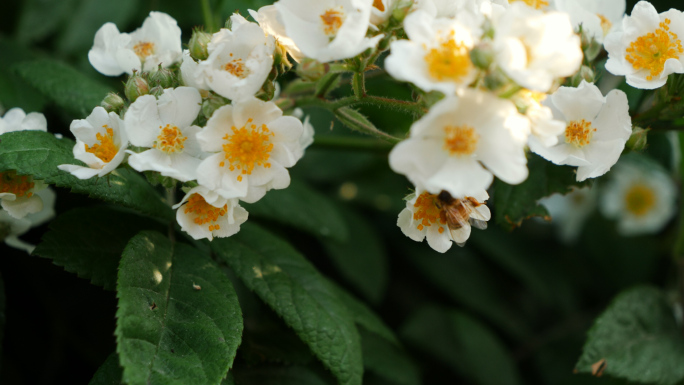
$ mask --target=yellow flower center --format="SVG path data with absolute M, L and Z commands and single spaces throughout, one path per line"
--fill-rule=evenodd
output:
M 226 134 L 223 138 L 226 142 L 223 147 L 225 158 L 229 163 L 229 167 L 230 171 L 241 170 L 241 175 L 238 175 L 237 180 L 242 181 L 242 174 L 250 175 L 256 166 L 262 166 L 270 169 L 271 165 L 268 161 L 274 146 L 271 142 L 271 137 L 274 135 L 264 123 L 259 127 L 251 123 L 254 121 L 250 118 L 242 128 L 231 127 L 232 134 Z M 223 167 L 226 165 L 225 161 L 221 161 L 220 166 Z
M 414 205 L 415 211 L 413 215 L 413 219 L 418 222 L 417 229 L 421 231 L 427 226 L 430 226 L 435 223 L 443 226 L 447 224 L 446 214 L 442 209 L 437 196 L 424 191 L 417 199 Z M 440 225 L 440 234 L 444 231 Z
M 565 131 L 565 139 L 566 143 L 571 144 L 577 147 L 581 148 L 590 143 L 593 136 L 593 134 L 596 130 L 591 124 L 591 122 L 587 122 L 583 119 L 579 121 L 573 121 L 568 124 Z
M 85 145 L 86 151 L 93 154 L 104 162 L 108 163 L 117 155 L 118 149 L 113 140 L 114 134 L 112 129 L 106 125 L 102 126 L 105 128 L 106 134 L 98 133 L 96 134 L 96 138 L 99 143 L 96 143 L 91 146 Z
M 612 22 L 603 15 L 601 14 L 597 14 L 598 18 L 599 17 L 604 36 L 608 34 L 608 33 L 612 27 Z
M 168 124 L 164 127 L 160 126 L 161 132 L 156 141 L 154 142 L 153 147 L 167 154 L 172 154 L 176 152 L 181 152 L 184 148 L 184 142 L 188 139 L 182 133 L 178 127 Z
M 440 81 L 459 81 L 469 73 L 473 66 L 470 57 L 468 48 L 461 42 L 456 42 L 454 38 L 454 31 L 451 32 L 447 40 L 443 40 L 438 47 L 430 49 L 425 58 L 428 68 L 429 74 L 434 78 Z
M 323 28 L 326 35 L 335 35 L 344 22 L 345 15 L 340 6 L 337 10 L 333 8 L 326 10 L 324 14 L 320 16 L 323 24 Z
M 231 61 L 224 65 L 223 69 L 226 71 L 239 78 L 245 78 L 249 73 L 249 69 L 245 65 L 242 59 L 238 58 Z M 232 57 L 233 55 L 231 52 L 230 56 Z
M 8 171 L 0 173 L 0 193 L 9 193 L 14 194 L 17 198 L 24 197 L 30 197 L 34 194 L 30 190 L 34 188 L 34 183 L 31 176 L 16 175 L 16 171 Z
M 448 126 L 444 127 L 446 135 L 444 148 L 452 155 L 457 155 L 460 156 L 473 154 L 477 148 L 479 137 L 474 128 L 466 125 L 461 126 Z
M 630 213 L 636 216 L 642 216 L 648 213 L 654 206 L 656 202 L 655 192 L 648 186 L 641 184 L 636 184 L 628 190 L 625 196 L 625 207 Z
M 638 37 L 635 41 L 631 42 L 626 51 L 625 59 L 632 65 L 635 70 L 647 69 L 651 73 L 647 76 L 647 80 L 651 80 L 662 73 L 666 60 L 673 58 L 678 58 L 684 51 L 680 40 L 677 35 L 669 30 L 670 19 L 665 19 L 654 32 Z
M 184 213 L 186 214 L 191 213 L 194 217 L 193 222 L 201 226 L 208 224 L 208 231 L 220 230 L 220 225 L 216 223 L 220 217 L 225 216 L 228 210 L 227 205 L 225 205 L 221 208 L 210 205 L 205 200 L 200 194 L 193 194 L 188 200 L 184 208 Z
M 155 44 L 151 42 L 140 42 L 134 46 L 133 50 L 138 57 L 142 60 L 143 60 L 154 53 L 155 49 Z
M 380 11 L 380 12 L 384 12 L 385 11 L 385 7 L 382 0 L 374 0 L 373 4 L 373 8 L 374 7 Z
M 544 0 L 510 0 L 511 3 L 521 1 L 532 7 L 536 9 L 541 9 L 549 6 L 549 2 Z

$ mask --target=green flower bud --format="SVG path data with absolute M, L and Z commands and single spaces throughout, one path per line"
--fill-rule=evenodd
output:
M 396 7 L 392 10 L 392 14 L 390 20 L 391 25 L 401 25 L 406 17 L 413 6 L 415 0 L 401 0 L 394 6 Z
M 578 87 L 581 83 L 583 79 L 587 82 L 592 83 L 594 82 L 594 71 L 590 68 L 588 66 L 582 65 L 579 71 L 572 76 L 570 80 L 572 87 Z
M 204 99 L 202 103 L 202 112 L 206 119 L 209 119 L 217 109 L 227 104 L 230 104 L 228 100 L 212 92 L 210 92 Z
M 493 63 L 495 54 L 491 43 L 487 42 L 482 42 L 473 48 L 470 53 L 470 57 L 473 64 L 477 67 L 483 69 L 488 69 L 491 65 Z
M 631 135 L 626 145 L 626 147 L 634 151 L 643 151 L 647 147 L 648 143 L 648 133 L 649 129 L 647 127 L 646 129 L 636 126 L 635 126 Z
M 106 96 L 101 103 L 101 106 L 108 112 L 113 112 L 118 113 L 124 106 L 124 101 L 118 94 L 109 92 Z
M 275 84 L 272 80 L 267 79 L 262 86 L 261 90 L 255 95 L 257 98 L 265 101 L 269 101 L 272 100 L 275 94 Z
M 171 88 L 175 86 L 178 82 L 175 75 L 173 71 L 165 68 L 161 68 L 161 64 L 157 70 L 149 75 L 148 78 L 150 85 L 155 86 L 159 86 L 163 88 Z
M 196 60 L 206 60 L 208 57 L 208 52 L 207 48 L 208 44 L 211 40 L 212 35 L 206 32 L 196 29 L 195 29 L 189 42 L 188 47 L 191 57 Z
M 164 90 L 165 89 L 160 86 L 156 86 L 151 89 L 150 88 L 149 94 L 154 96 L 157 98 L 158 98 L 163 94 Z
M 484 78 L 484 83 L 485 87 L 489 90 L 494 91 L 498 90 L 510 83 L 510 81 L 502 72 L 498 71 L 490 71 Z
M 141 75 L 134 71 L 133 75 L 131 75 L 125 85 L 125 94 L 129 101 L 133 102 L 140 96 L 144 95 L 149 94 L 150 91 L 148 83 Z
M 329 65 L 325 63 L 321 63 L 313 59 L 307 58 L 303 58 L 297 67 L 296 72 L 302 79 L 309 81 L 317 81 L 327 73 L 329 69 Z

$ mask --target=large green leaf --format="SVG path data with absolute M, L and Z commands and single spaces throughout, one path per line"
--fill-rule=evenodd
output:
M 76 273 L 81 278 L 88 279 L 95 285 L 102 286 L 108 290 L 116 290 L 117 271 L 122 253 L 131 238 L 143 230 L 151 230 L 164 231 L 164 226 L 154 220 L 131 213 L 104 207 L 87 207 L 75 209 L 60 215 L 50 223 L 48 232 L 43 236 L 42 241 L 32 253 L 41 257 L 52 259 L 53 263 L 72 273 Z
M 535 216 L 548 217 L 548 211 L 541 205 L 537 203 L 539 199 L 558 193 L 564 194 L 570 192 L 573 186 L 584 186 L 589 182 L 576 182 L 575 168 L 567 166 L 557 166 L 535 154 L 529 154 L 528 161 L 529 177 L 519 185 L 510 185 L 497 179 L 494 183 L 491 199 L 495 208 L 494 212 L 497 224 L 510 229 L 520 226 L 523 220 Z
M 52 34 L 57 30 L 67 17 L 71 16 L 74 6 L 75 0 L 24 0 L 23 5 L 16 32 L 17 40 L 24 43 L 28 43 L 42 39 Z
M 328 198 L 301 182 L 293 180 L 287 189 L 271 191 L 256 203 L 252 204 L 243 204 L 252 216 L 275 221 L 307 232 L 316 236 L 329 237 L 341 241 L 347 240 L 348 234 L 348 229 L 338 209 Z
M 417 367 L 402 348 L 389 342 L 385 339 L 374 333 L 366 331 L 364 327 L 359 329 L 362 339 L 364 365 L 369 373 L 371 372 L 394 383 L 402 385 L 416 385 L 420 384 L 420 374 Z
M 89 383 L 89 385 L 120 385 L 122 377 L 122 369 L 119 365 L 119 358 L 115 351 L 114 353 L 112 353 L 98 369 Z
M 601 373 L 635 382 L 668 385 L 675 385 L 684 379 L 684 336 L 677 323 L 664 293 L 653 287 L 641 286 L 626 291 L 617 296 L 602 315 L 597 318 L 594 325 L 588 333 L 588 337 L 576 367 L 579 372 L 597 374 Z
M 213 249 L 231 268 L 242 280 L 248 288 L 252 290 L 277 313 L 282 317 L 285 321 L 311 349 L 314 354 L 338 379 L 340 384 L 361 384 L 363 369 L 360 339 L 352 317 L 345 306 L 328 283 L 307 260 L 287 243 L 255 225 L 247 222 L 238 234 L 233 237 L 215 240 L 211 244 Z
M 87 180 L 81 180 L 57 168 L 61 164 L 80 163 L 73 158 L 74 141 L 64 138 L 58 139 L 50 133 L 35 131 L 23 131 L 3 134 L 0 138 L 0 171 L 14 170 L 23 175 L 32 175 L 37 179 L 62 187 L 70 188 L 73 192 L 87 194 L 92 197 L 118 204 L 158 217 L 169 219 L 173 219 L 173 212 L 164 202 L 160 196 L 145 180 L 140 174 L 124 168 L 119 168 L 107 176 L 100 178 L 95 177 Z
M 481 385 L 516 385 L 521 383 L 515 364 L 510 354 L 496 335 L 484 325 L 465 313 L 445 310 L 430 305 L 415 312 L 413 316 L 406 322 L 401 333 L 409 343 L 426 352 L 437 359 L 447 364 L 455 370 L 475 383 Z
M 50 59 L 39 59 L 18 64 L 12 67 L 26 82 L 34 87 L 49 99 L 68 112 L 82 118 L 88 115 L 98 105 L 111 89 L 102 83 L 83 74 L 74 68 L 62 62 Z
M 24 46 L 6 38 L 0 37 L 0 52 L 3 52 L 2 60 L 0 60 L 0 103 L 6 110 L 15 107 L 19 107 L 23 109 L 27 112 L 41 111 L 45 103 L 45 98 L 38 91 L 16 75 L 10 68 L 15 64 L 23 61 L 36 59 L 38 55 Z
M 116 335 L 120 362 L 124 369 L 123 379 L 128 385 L 147 384 L 178 384 L 189 385 L 219 384 L 232 365 L 243 329 L 242 317 L 236 294 L 230 282 L 220 269 L 208 256 L 183 243 L 173 244 L 161 234 L 154 232 L 142 232 L 130 241 L 123 254 L 119 269 L 117 291 L 118 303 Z

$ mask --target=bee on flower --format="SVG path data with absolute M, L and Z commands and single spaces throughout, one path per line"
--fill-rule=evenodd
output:
M 228 237 L 238 232 L 241 224 L 247 220 L 248 212 L 239 205 L 238 199 L 225 199 L 218 194 L 203 187 L 199 186 L 189 190 L 179 204 L 173 206 L 177 211 L 176 218 L 182 229 L 195 239 L 207 239 L 211 241 L 214 237 Z

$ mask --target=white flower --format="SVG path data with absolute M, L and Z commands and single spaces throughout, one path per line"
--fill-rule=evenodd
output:
M 492 217 L 488 208 L 484 203 L 489 197 L 486 191 L 482 190 L 475 196 L 456 198 L 445 192 L 434 194 L 425 191 L 417 190 L 412 197 L 407 198 L 406 207 L 399 215 L 397 224 L 405 235 L 415 241 L 422 242 L 426 237 L 430 247 L 442 254 L 452 247 L 452 241 L 463 247 L 471 232 L 471 224 L 480 229 L 486 228 L 486 222 Z
M 675 73 L 684 73 L 684 50 L 681 39 L 684 35 L 684 15 L 681 11 L 674 9 L 658 14 L 654 6 L 645 1 L 641 1 L 634 6 L 631 16 L 625 16 L 622 22 L 622 30 L 610 33 L 604 40 L 604 46 L 609 55 L 605 66 L 606 70 L 615 75 L 624 75 L 628 84 L 635 88 L 648 89 L 654 89 L 662 86 L 666 83 L 668 75 Z
M 132 145 L 150 149 L 140 153 L 132 153 L 128 160 L 130 166 L 139 171 L 156 171 L 165 176 L 173 178 L 183 182 L 196 179 L 196 171 L 201 161 L 201 152 L 195 136 L 202 128 L 192 125 L 200 110 L 201 97 L 197 89 L 189 87 L 179 87 L 175 89 L 166 89 L 158 100 L 152 95 L 145 95 L 140 97 L 130 106 L 124 118 L 126 131 Z
M 294 42 L 287 34 L 281 18 L 278 13 L 277 8 L 273 5 L 262 6 L 257 12 L 250 9 L 249 12 L 253 19 L 257 21 L 266 34 L 273 36 L 280 45 L 286 49 L 286 50 L 295 61 L 299 62 L 304 56 L 301 51 Z
M 182 84 L 186 86 L 195 88 L 199 90 L 210 90 L 210 87 L 207 85 L 203 75 L 202 69 L 199 65 L 191 56 L 188 50 L 183 50 L 182 62 L 180 67 L 182 82 Z
M 104 24 L 96 33 L 93 46 L 88 54 L 89 61 L 98 72 L 108 76 L 118 76 L 124 73 L 132 74 L 133 70 L 150 72 L 158 68 L 160 64 L 164 67 L 168 67 L 180 59 L 182 54 L 181 41 L 181 31 L 175 19 L 164 13 L 156 12 L 151 12 L 145 20 L 142 27 L 131 33 L 120 33 L 115 24 L 111 23 Z
M 515 94 L 511 99 L 515 103 L 519 110 L 527 116 L 531 124 L 531 133 L 530 140 L 534 140 L 547 147 L 553 146 L 558 143 L 558 136 L 565 131 L 566 125 L 564 121 L 554 120 L 552 109 L 540 103 L 548 96 L 544 93 L 534 92 L 524 89 Z
M 450 96 L 435 104 L 428 113 L 412 125 L 410 138 L 400 143 L 391 151 L 389 159 L 391 168 L 396 172 L 406 175 L 413 184 L 429 191 L 438 191 L 445 190 L 453 196 L 474 196 L 489 186 L 493 179 L 493 174 L 506 183 L 517 184 L 525 180 L 528 174 L 524 147 L 529 135 L 529 121 L 517 111 L 516 107 L 510 102 L 485 92 L 466 90 L 462 97 Z
M 389 20 L 392 15 L 392 13 L 397 4 L 399 0 L 373 0 L 371 11 L 371 18 L 370 20 L 372 25 L 379 26 Z
M 611 178 L 603 189 L 600 208 L 605 216 L 617 220 L 619 233 L 626 236 L 651 233 L 655 233 L 661 230 L 674 215 L 676 211 L 675 203 L 677 196 L 677 189 L 675 184 L 664 169 L 656 163 L 635 154 L 630 154 L 618 163 L 611 174 Z
M 281 110 L 272 102 L 265 102 L 254 98 L 224 106 L 215 111 L 205 127 L 197 136 L 202 150 L 213 154 L 206 158 L 197 169 L 198 183 L 227 199 L 238 198 L 249 203 L 257 202 L 269 189 L 283 189 L 290 185 L 290 177 L 286 167 L 292 167 L 303 152 L 300 142 L 303 132 L 302 122 L 292 116 L 283 116 Z
M 0 172 L 0 205 L 5 210 L 13 217 L 18 219 L 23 218 L 29 214 L 37 213 L 43 209 L 43 200 L 35 193 L 47 187 L 42 181 L 34 180 L 32 176 L 28 175 L 18 175 L 15 171 Z
M 504 3 L 508 2 L 510 4 L 515 4 L 517 3 L 524 4 L 534 9 L 541 10 L 546 11 L 544 10 L 549 10 L 553 8 L 553 4 L 556 0 L 500 0 L 495 2 L 500 4 L 505 5 Z
M 248 219 L 248 212 L 240 206 L 238 199 L 227 199 L 201 186 L 198 186 L 190 190 L 181 201 L 172 208 L 177 209 L 176 218 L 182 229 L 195 239 L 207 239 L 211 241 L 214 237 L 222 238 L 231 236 L 240 230 L 240 225 Z
M 470 51 L 474 44 L 474 39 L 469 30 L 460 23 L 454 19 L 440 18 L 435 19 L 426 12 L 416 11 L 405 18 L 404 25 L 405 30 L 410 40 L 399 40 L 391 43 L 391 52 L 384 63 L 388 73 L 396 79 L 411 82 L 425 91 L 437 90 L 447 94 L 454 94 L 457 90 L 468 86 L 475 78 L 478 72 L 470 58 Z
M 557 226 L 559 235 L 561 240 L 566 243 L 572 243 L 579 237 L 584 224 L 596 207 L 598 198 L 596 188 L 585 187 L 574 190 L 566 195 L 554 194 L 549 197 L 542 199 L 538 202 L 546 207 L 550 215 L 552 223 Z
M 27 232 L 30 228 L 38 226 L 52 219 L 55 215 L 54 205 L 56 196 L 53 190 L 48 187 L 36 193 L 40 198 L 43 203 L 40 211 L 26 216 L 20 219 L 16 218 L 4 210 L 0 210 L 0 240 L 2 240 L 9 246 L 31 253 L 36 246 L 27 243 L 17 238 Z
M 501 69 L 519 85 L 534 91 L 547 92 L 558 78 L 566 77 L 574 74 L 579 70 L 583 57 L 579 37 L 574 32 L 568 15 L 560 12 L 544 12 L 516 2 L 494 19 L 495 38 L 494 39 L 495 59 Z
M 306 57 L 314 59 L 324 63 L 336 60 L 351 58 L 376 45 L 383 35 L 367 38 L 366 34 L 369 28 L 372 4 L 371 0 L 280 0 L 274 4 L 282 20 L 286 33 Z
M 232 100 L 237 101 L 252 97 L 259 91 L 272 69 L 275 44 L 273 37 L 266 36 L 264 31 L 255 23 L 249 22 L 243 17 L 238 14 L 231 15 L 232 30 L 222 29 L 213 35 L 212 39 L 208 46 L 209 57 L 205 61 L 201 61 L 198 66 L 206 86 L 220 95 Z
M 124 159 L 128 141 L 123 122 L 115 112 L 108 113 L 104 108 L 97 106 L 85 120 L 75 120 L 71 123 L 70 130 L 76 138 L 76 143 L 73 150 L 74 157 L 85 163 L 87 167 L 69 164 L 59 165 L 59 169 L 70 173 L 80 179 L 88 179 L 94 176 L 102 177 L 117 168 Z
M 632 131 L 631 119 L 628 110 L 628 102 L 625 93 L 619 90 L 612 90 L 605 98 L 594 84 L 583 81 L 578 88 L 561 87 L 544 102 L 551 109 L 555 119 L 566 122 L 566 128 L 558 138 L 558 145 L 547 147 L 531 137 L 529 149 L 556 164 L 563 165 L 578 166 L 577 175 L 578 182 L 603 175 L 616 163 Z
M 47 132 L 47 122 L 44 115 L 38 112 L 34 112 L 27 114 L 20 108 L 13 108 L 6 112 L 4 116 L 0 118 L 0 135 L 8 132 L 32 130 Z
M 295 158 L 298 160 L 302 158 L 306 149 L 314 142 L 314 137 L 315 131 L 313 126 L 311 125 L 309 116 L 306 116 L 303 122 L 303 131 L 299 139 L 299 146 L 295 149 L 294 154 Z
M 470 18 L 474 24 L 479 24 L 484 20 L 484 16 L 491 17 L 493 9 L 500 6 L 495 4 L 489 0 L 416 0 L 413 9 L 425 11 L 434 17 L 441 18 L 456 18 L 460 21 L 466 23 Z M 503 0 L 507 6 L 507 1 Z
M 583 30 L 588 36 L 593 37 L 599 42 L 602 42 L 605 36 L 610 32 L 619 28 L 621 22 L 625 13 L 626 4 L 626 0 L 555 0 L 555 6 L 558 11 L 565 12 L 569 14 L 573 27 L 577 30 L 581 24 Z

